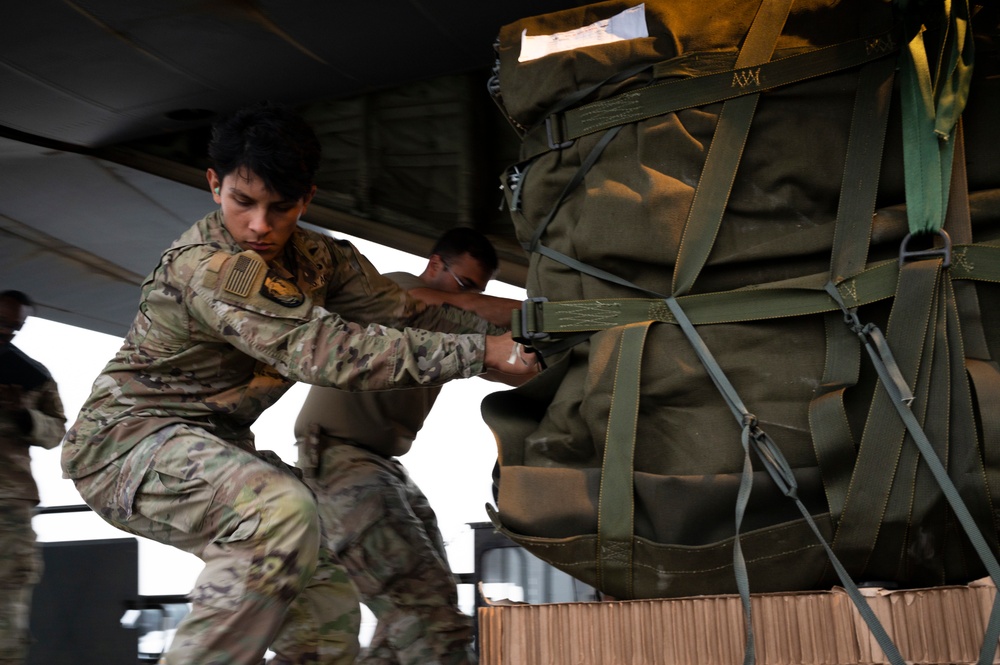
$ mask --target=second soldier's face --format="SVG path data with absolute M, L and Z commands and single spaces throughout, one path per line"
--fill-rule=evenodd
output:
M 21 328 L 25 322 L 26 314 L 25 308 L 15 299 L 6 297 L 0 297 L 0 348 L 10 343 Z
M 287 242 L 296 228 L 299 217 L 305 212 L 316 188 L 306 197 L 293 201 L 285 200 L 277 193 L 267 189 L 262 180 L 251 171 L 238 169 L 220 181 L 213 170 L 209 168 L 208 179 L 215 201 L 221 205 L 224 225 L 243 250 L 253 250 L 269 263 L 281 254 Z

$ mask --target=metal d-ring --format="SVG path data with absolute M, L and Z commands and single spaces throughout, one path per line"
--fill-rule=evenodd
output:
M 951 262 L 951 239 L 947 232 L 942 229 L 935 232 L 943 239 L 943 246 L 920 250 L 907 250 L 908 243 L 913 236 L 913 233 L 908 233 L 901 242 L 899 258 L 899 266 L 902 267 L 905 262 L 911 258 L 939 256 L 943 257 L 943 267 L 948 268 Z

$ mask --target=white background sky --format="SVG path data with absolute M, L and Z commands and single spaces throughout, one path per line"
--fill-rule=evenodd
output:
M 473 535 L 466 523 L 489 521 L 483 505 L 491 501 L 491 474 L 496 456 L 495 440 L 480 416 L 480 403 L 486 394 L 507 387 L 477 378 L 453 381 L 445 386 L 411 451 L 401 459 L 437 514 L 454 573 L 473 571 Z M 120 338 L 31 317 L 15 339 L 15 344 L 48 368 L 58 385 L 69 423 L 73 422 L 99 372 L 120 346 Z M 145 595 L 188 593 L 203 565 L 195 556 L 141 538 L 139 544 L 139 593 Z M 294 464 L 297 458 L 292 427 L 309 386 L 298 383 L 253 426 L 258 448 L 274 450 L 287 462 Z M 41 541 L 83 540 L 128 537 L 90 512 L 36 516 L 33 525 Z M 62 478 L 59 462 L 60 450 L 32 449 L 32 469 L 39 486 L 42 506 L 78 505 L 83 503 L 72 482 Z M 404 271 L 420 274 L 427 260 L 362 240 L 337 234 L 352 241 L 381 272 Z M 525 290 L 494 280 L 485 292 L 494 295 L 523 299 Z M 470 612 L 473 602 L 472 589 L 464 586 L 460 590 L 462 607 Z

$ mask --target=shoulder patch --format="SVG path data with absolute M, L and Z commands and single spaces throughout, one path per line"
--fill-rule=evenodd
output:
M 266 270 L 266 264 L 262 258 L 254 252 L 246 251 L 228 259 L 224 268 L 225 275 L 223 285 L 223 291 L 245 299 L 253 290 L 262 272 Z
M 296 284 L 289 280 L 273 274 L 269 271 L 260 289 L 260 294 L 266 298 L 285 307 L 294 308 L 302 305 L 305 301 L 305 296 Z

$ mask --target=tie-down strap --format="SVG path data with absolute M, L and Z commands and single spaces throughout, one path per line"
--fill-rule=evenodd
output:
M 581 136 L 656 116 L 761 92 L 855 67 L 896 52 L 898 48 L 893 31 L 791 55 L 750 67 L 733 69 L 737 53 L 685 55 L 653 66 L 654 77 L 688 76 L 679 80 L 674 78 L 550 115 L 523 137 L 521 156 L 525 160 L 553 149 L 565 147 Z M 692 76 L 692 57 L 720 67 L 721 71 Z
M 512 329 L 517 340 L 532 345 L 550 338 L 584 332 L 591 332 L 644 321 L 678 323 L 662 298 L 608 298 L 562 301 L 549 301 L 544 298 L 532 298 L 523 301 L 521 309 L 513 312 Z M 697 325 L 758 321 L 835 311 L 839 308 L 824 288 L 829 276 L 819 274 L 815 280 L 805 278 L 791 282 L 703 294 L 690 295 L 677 298 L 692 324 Z M 846 307 L 854 308 L 889 298 L 895 294 L 899 271 L 898 260 L 888 260 L 873 265 L 857 275 L 836 285 Z M 954 245 L 952 252 L 951 279 L 1000 282 L 1000 244 Z

